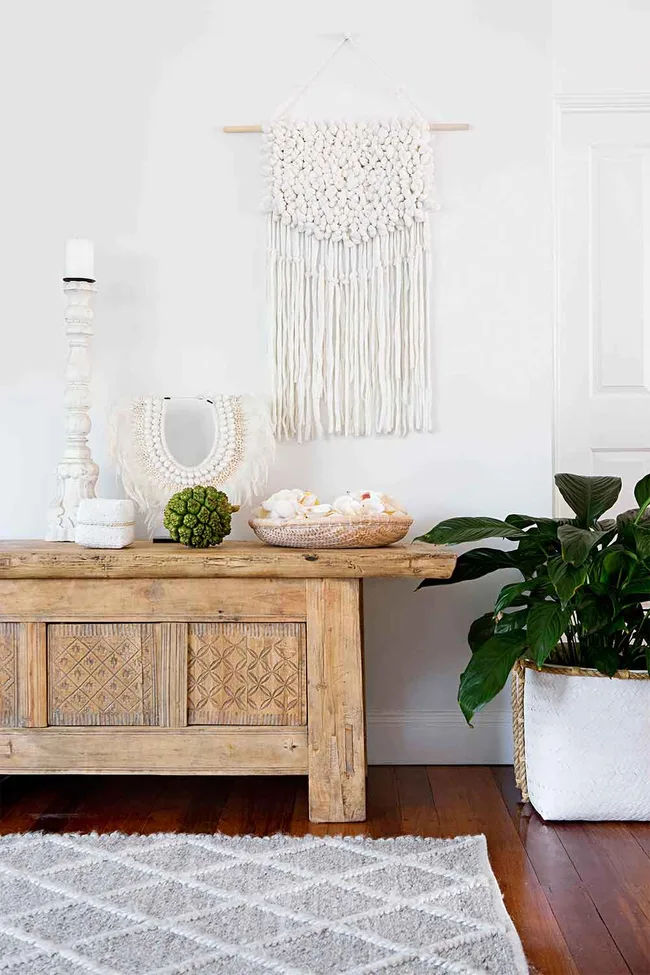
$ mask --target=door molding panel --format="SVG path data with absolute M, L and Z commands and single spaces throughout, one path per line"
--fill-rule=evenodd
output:
M 553 200 L 555 266 L 553 468 L 581 473 L 617 473 L 625 479 L 621 507 L 629 507 L 633 479 L 650 469 L 650 267 L 647 256 L 650 251 L 650 91 L 557 94 L 554 99 Z M 563 503 L 554 495 L 555 514 L 564 513 Z

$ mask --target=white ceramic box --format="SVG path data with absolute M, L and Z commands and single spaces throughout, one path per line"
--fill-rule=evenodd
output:
M 76 543 L 82 546 L 92 548 L 123 548 L 132 543 L 135 537 L 135 509 L 132 501 L 121 499 L 81 499 L 77 514 L 75 538 Z

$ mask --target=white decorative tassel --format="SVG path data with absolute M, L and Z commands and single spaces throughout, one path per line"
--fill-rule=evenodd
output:
M 270 162 L 270 195 L 268 273 L 274 379 L 274 425 L 278 438 L 307 440 L 327 434 L 351 435 L 396 434 L 431 430 L 429 294 L 430 258 L 428 225 L 425 215 L 433 165 L 426 122 L 348 123 L 278 122 L 269 127 L 266 143 Z

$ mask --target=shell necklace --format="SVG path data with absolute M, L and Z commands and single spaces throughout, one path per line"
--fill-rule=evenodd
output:
M 111 453 L 127 496 L 134 501 L 143 515 L 150 536 L 159 528 L 163 510 L 171 495 L 181 489 L 198 485 L 212 486 L 225 492 L 231 501 L 238 504 L 246 503 L 263 489 L 267 479 L 268 467 L 274 455 L 274 441 L 268 405 L 265 401 L 249 394 L 235 395 L 222 394 L 195 398 L 211 406 L 214 434 L 209 454 L 199 463 L 189 467 L 175 458 L 167 442 L 166 427 L 168 397 L 145 396 L 136 398 L 114 412 L 111 428 Z M 188 419 L 188 431 L 193 421 Z
M 218 487 L 229 481 L 242 463 L 245 444 L 245 419 L 240 396 L 219 395 L 206 400 L 212 407 L 214 426 L 214 438 L 209 454 L 200 464 L 190 467 L 180 463 L 173 455 L 167 443 L 165 428 L 167 399 L 150 396 L 132 400 L 132 426 L 135 449 L 142 469 L 148 478 L 162 488 L 172 491 L 200 484 Z

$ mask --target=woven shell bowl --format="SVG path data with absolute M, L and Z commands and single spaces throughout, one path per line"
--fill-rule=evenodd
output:
M 403 539 L 410 529 L 413 520 L 407 515 L 402 516 L 374 517 L 353 520 L 344 516 L 334 516 L 315 521 L 300 520 L 292 521 L 263 518 L 252 518 L 248 523 L 258 538 L 269 545 L 287 547 L 315 549 L 348 548 L 369 548 L 386 546 Z

